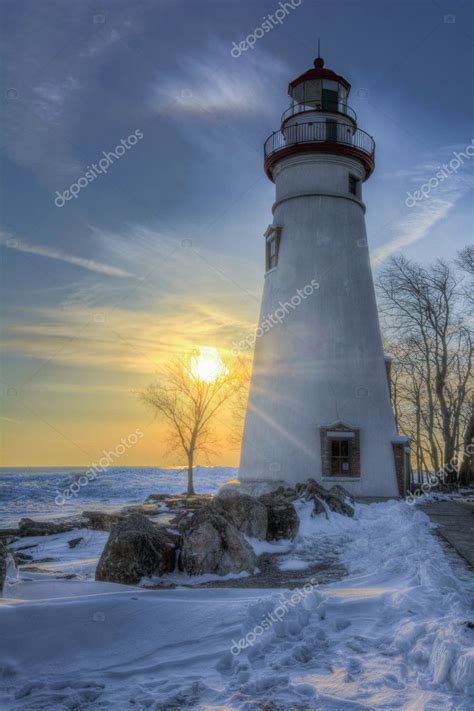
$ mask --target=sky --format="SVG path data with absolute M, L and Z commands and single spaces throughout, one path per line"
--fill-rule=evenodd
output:
M 140 427 L 145 436 L 122 457 L 120 465 L 169 466 L 182 462 L 165 448 L 163 428 L 137 397 L 167 360 L 191 347 L 215 347 L 224 354 L 256 327 L 263 283 L 263 234 L 271 218 L 274 187 L 263 172 L 262 148 L 265 138 L 279 128 L 279 116 L 289 106 L 288 82 L 312 66 L 319 36 L 326 66 L 345 76 L 353 86 L 348 102 L 357 112 L 360 127 L 376 138 L 376 170 L 364 187 L 369 245 L 375 274 L 392 254 L 401 253 L 422 263 L 451 258 L 472 239 L 473 161 L 469 158 L 411 208 L 406 197 L 435 175 L 438 167 L 473 143 L 473 3 L 441 0 L 313 1 L 287 2 L 285 18 L 238 56 L 232 51 L 283 5 L 273 0 L 207 0 L 69 1 L 3 0 L 2 150 L 0 239 L 2 319 L 1 412 L 3 466 L 88 465 Z M 228 444 L 233 422 L 221 424 L 222 445 L 212 463 L 238 465 L 239 451 Z M 102 159 L 103 172 L 85 174 Z

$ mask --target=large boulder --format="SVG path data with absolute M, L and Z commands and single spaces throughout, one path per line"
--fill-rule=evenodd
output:
M 295 508 L 289 499 L 276 493 L 261 495 L 258 500 L 266 507 L 267 513 L 267 531 L 266 540 L 270 541 L 284 539 L 293 539 L 297 535 L 299 528 L 299 519 Z
M 259 500 L 251 496 L 243 494 L 241 495 L 232 493 L 216 497 L 212 503 L 212 508 L 229 521 L 242 533 L 250 537 L 266 540 L 268 515 L 266 506 Z
M 120 520 L 112 529 L 109 538 L 100 558 L 96 571 L 95 580 L 127 584 L 136 584 L 144 577 L 155 575 L 162 575 L 173 571 L 175 567 L 177 539 L 164 530 L 156 526 L 145 516 L 141 514 L 132 514 Z
M 180 555 L 180 567 L 190 575 L 211 574 L 224 575 L 246 571 L 252 572 L 257 564 L 257 559 L 252 549 L 243 536 L 232 523 L 215 511 L 212 506 L 205 506 L 196 512 L 192 517 L 185 520 L 180 528 L 182 535 Z

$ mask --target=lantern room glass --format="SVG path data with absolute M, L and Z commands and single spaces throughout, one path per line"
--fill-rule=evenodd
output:
M 291 94 L 293 102 L 292 105 L 297 108 L 294 113 L 311 110 L 310 109 L 332 111 L 342 113 L 347 113 L 346 102 L 348 94 L 347 90 L 343 85 L 336 81 L 318 79 L 320 80 L 312 80 L 302 81 L 294 87 Z

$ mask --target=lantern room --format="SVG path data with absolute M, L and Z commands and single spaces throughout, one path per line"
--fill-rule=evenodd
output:
M 314 61 L 313 67 L 289 83 L 288 92 L 293 102 L 283 113 L 281 117 L 280 129 L 270 135 L 264 145 L 265 169 L 268 176 L 273 181 L 273 167 L 283 158 L 301 153 L 346 155 L 355 158 L 363 164 L 365 171 L 364 180 L 370 175 L 374 168 L 374 158 L 375 144 L 373 138 L 358 127 L 356 112 L 346 103 L 352 86 L 344 77 L 325 67 L 324 59 L 319 56 Z
M 351 86 L 347 80 L 333 71 L 325 68 L 323 59 L 319 57 L 314 60 L 314 67 L 298 77 L 289 84 L 288 92 L 292 100 L 292 104 L 289 110 L 283 115 L 282 120 L 293 114 L 309 111 L 323 111 L 347 115 L 355 122 L 355 113 L 346 105 Z

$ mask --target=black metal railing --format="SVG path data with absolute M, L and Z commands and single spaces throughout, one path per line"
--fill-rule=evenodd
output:
M 319 121 L 321 122 L 300 123 L 287 126 L 269 136 L 264 145 L 264 153 L 267 157 L 282 149 L 299 144 L 312 143 L 331 143 L 349 146 L 362 152 L 372 158 L 375 151 L 375 143 L 373 138 L 368 134 L 360 129 L 354 131 L 351 127 L 344 123 L 333 121 Z
M 340 102 L 318 101 L 308 101 L 290 106 L 281 116 L 281 125 L 289 118 L 302 113 L 319 111 L 321 112 L 336 113 L 344 115 L 351 119 L 355 124 L 357 121 L 357 117 L 355 111 L 349 106 Z

